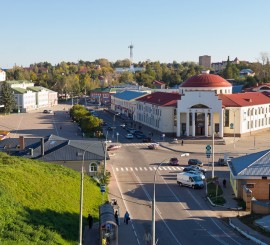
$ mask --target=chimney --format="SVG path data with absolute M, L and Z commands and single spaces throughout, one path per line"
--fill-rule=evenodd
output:
M 41 156 L 44 156 L 44 138 L 41 138 Z
M 19 148 L 21 151 L 25 149 L 25 145 L 24 136 L 20 136 L 19 139 Z

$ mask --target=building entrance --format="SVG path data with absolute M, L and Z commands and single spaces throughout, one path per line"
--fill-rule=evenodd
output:
M 203 113 L 196 113 L 195 116 L 195 126 L 196 130 L 195 135 L 198 136 L 204 136 L 205 134 L 205 114 Z

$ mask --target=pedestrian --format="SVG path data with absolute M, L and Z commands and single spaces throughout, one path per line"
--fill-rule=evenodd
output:
M 62 126 L 60 126 L 60 131 L 62 128 Z
M 181 143 L 182 147 L 184 145 L 184 141 L 182 139 Z
M 223 179 L 223 187 L 226 188 L 226 179 Z
M 89 225 L 89 229 L 91 229 L 93 225 L 93 217 L 89 214 L 88 213 L 88 218 L 87 218 Z
M 124 216 L 124 224 L 125 222 L 128 226 L 128 223 L 130 219 L 130 217 L 128 212 L 127 210 Z
M 118 211 L 115 211 L 114 217 L 115 215 L 116 224 L 119 225 Z

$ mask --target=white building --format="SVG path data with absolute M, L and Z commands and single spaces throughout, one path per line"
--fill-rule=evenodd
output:
M 0 82 L 7 80 L 6 79 L 6 72 L 0 69 Z
M 191 77 L 179 86 L 179 94 L 157 92 L 137 99 L 137 107 L 135 112 L 136 118 L 133 119 L 162 133 L 168 133 L 172 135 L 180 136 L 201 137 L 211 137 L 213 134 L 217 137 L 227 137 L 235 136 L 240 137 L 246 134 L 269 129 L 270 125 L 270 98 L 263 93 L 259 92 L 255 92 L 232 94 L 232 85 L 227 81 L 219 76 L 210 74 L 202 74 Z

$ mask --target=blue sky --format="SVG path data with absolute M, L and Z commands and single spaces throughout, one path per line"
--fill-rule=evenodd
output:
M 134 45 L 134 62 L 147 60 L 165 62 L 173 62 L 191 61 L 198 62 L 199 55 L 210 55 L 213 63 L 227 59 L 228 55 L 233 60 L 236 56 L 241 60 L 255 61 L 260 58 L 260 52 L 270 52 L 269 12 L 270 6 L 269 0 L 179 0 L 139 0 L 135 1 L 125 0 L 28 0 L 0 0 L 0 6 L 1 12 L 0 17 L 1 29 L 0 68 L 12 68 L 14 64 L 21 66 L 28 66 L 34 63 L 46 61 L 54 65 L 62 61 L 78 62 L 78 60 L 93 61 L 100 58 L 106 58 L 111 61 L 129 58 L 129 46 L 132 41 Z

